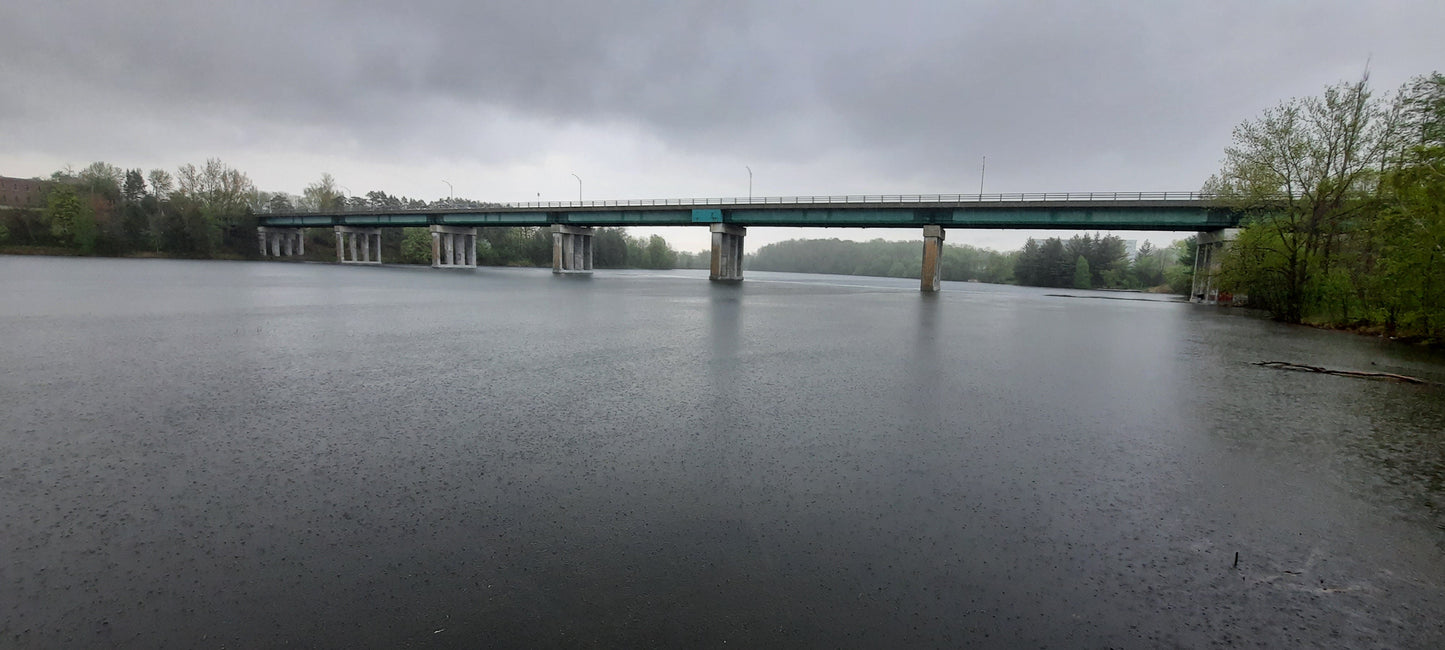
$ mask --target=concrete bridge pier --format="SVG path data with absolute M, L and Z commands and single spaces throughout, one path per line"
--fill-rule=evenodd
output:
M 304 230 L 297 228 L 257 227 L 260 252 L 263 257 L 304 256 Z
M 934 225 L 925 225 L 923 231 L 924 243 L 920 281 L 920 290 L 926 292 L 936 292 L 940 290 L 941 282 L 941 260 L 945 236 L 942 226 Z
M 344 226 L 334 226 L 336 238 L 338 262 L 345 264 L 381 264 L 381 229 Z
M 477 264 L 476 246 L 477 242 L 477 228 L 436 225 L 431 225 L 430 230 L 432 241 L 432 268 L 475 268 Z
M 1206 304 L 1216 304 L 1221 303 L 1217 277 L 1222 263 L 1222 255 L 1230 243 L 1238 236 L 1239 228 L 1227 228 L 1217 230 L 1200 232 L 1197 237 L 1197 244 L 1190 296 L 1191 301 Z M 1226 293 L 1224 302 L 1233 302 L 1233 297 Z
M 557 224 L 552 226 L 553 242 L 553 274 L 591 274 L 593 270 L 593 250 L 592 243 L 593 227 Z
M 746 234 L 746 227 L 722 223 L 714 223 L 709 226 L 712 234 L 712 247 L 709 279 L 713 281 L 722 281 L 735 282 L 743 280 L 744 239 Z

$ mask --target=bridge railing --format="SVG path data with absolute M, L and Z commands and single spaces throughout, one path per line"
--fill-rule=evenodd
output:
M 272 213 L 263 206 L 257 214 L 352 214 L 366 212 L 383 212 L 392 214 L 413 213 L 429 214 L 452 210 L 470 212 L 482 212 L 512 209 L 564 209 L 632 207 L 691 207 L 844 204 L 876 204 L 880 205 L 1054 202 L 1206 201 L 1216 199 L 1217 194 L 1202 192 L 1067 192 L 970 194 L 818 195 L 712 198 L 618 199 L 580 201 L 548 201 L 489 203 L 482 205 L 447 205 L 443 200 L 424 208 L 402 208 L 387 206 L 354 206 L 332 211 L 306 213 L 300 212 Z
M 1194 201 L 1214 199 L 1216 194 L 1200 192 L 1066 192 L 1058 193 L 933 194 L 900 195 L 811 195 L 759 197 L 642 199 L 622 199 L 614 200 L 515 202 L 502 204 L 508 207 L 523 208 L 565 208 L 764 205 L 791 204 L 894 204 L 957 203 L 1119 201 Z

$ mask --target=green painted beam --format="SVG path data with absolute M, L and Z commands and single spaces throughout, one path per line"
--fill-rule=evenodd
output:
M 584 205 L 580 206 L 493 208 L 404 212 L 367 212 L 320 214 L 258 215 L 259 225 L 277 227 L 324 227 L 333 225 L 395 227 L 438 225 L 489 227 L 545 226 L 553 223 L 583 226 L 680 226 L 719 222 L 762 227 L 858 227 L 891 228 L 939 225 L 950 228 L 1201 231 L 1238 226 L 1242 214 L 1201 201 L 1177 200 L 1154 201 L 1146 200 L 1037 200 L 1033 201 L 961 202 L 799 202 L 762 204 L 654 205 L 640 206 Z
M 645 210 L 621 208 L 611 210 L 593 211 L 571 211 L 562 213 L 560 223 L 583 226 L 665 226 L 690 225 L 694 223 L 691 209 L 653 209 Z
M 338 222 L 334 225 L 378 227 L 409 227 L 430 225 L 429 215 L 419 214 L 381 214 L 359 213 L 360 214 L 337 215 Z
M 434 223 L 440 225 L 463 226 L 467 227 L 508 226 L 544 226 L 550 224 L 548 212 L 487 212 L 485 213 L 453 213 L 433 215 L 436 219 Z

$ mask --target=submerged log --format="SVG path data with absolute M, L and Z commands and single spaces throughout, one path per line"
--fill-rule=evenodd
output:
M 1318 373 L 1349 377 L 1394 381 L 1424 385 L 1430 385 L 1434 382 L 1414 377 L 1392 373 L 1340 370 L 1282 361 L 1263 361 L 1252 364 L 1259 366 L 1296 371 Z

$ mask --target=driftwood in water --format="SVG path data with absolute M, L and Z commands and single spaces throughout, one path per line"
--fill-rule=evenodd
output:
M 1281 361 L 1264 361 L 1253 364 L 1260 366 L 1280 369 L 1328 374 L 1349 377 L 1397 381 L 1414 384 L 1432 384 L 1433 382 L 1414 377 L 1390 373 L 1340 370 Z

